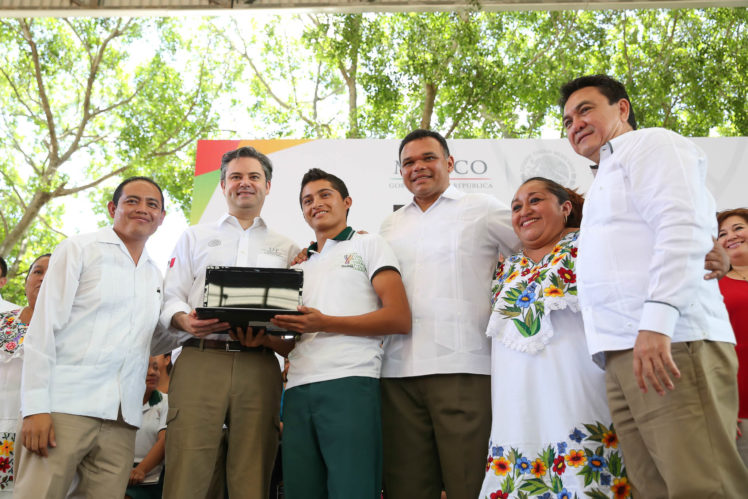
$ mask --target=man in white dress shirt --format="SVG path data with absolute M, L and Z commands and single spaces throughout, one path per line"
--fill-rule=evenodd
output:
M 79 490 L 88 497 L 120 499 L 124 494 L 132 466 L 136 428 L 141 425 L 144 384 L 152 336 L 158 320 L 161 303 L 161 272 L 145 251 L 145 243 L 162 222 L 165 215 L 162 192 L 156 183 L 146 177 L 133 177 L 121 182 L 108 206 L 109 215 L 114 219 L 113 226 L 93 233 L 71 237 L 60 244 L 53 253 L 37 301 L 34 315 L 25 338 L 21 396 L 23 421 L 17 448 L 19 452 L 14 498 L 64 498 L 77 470 L 80 478 Z
M 490 285 L 500 252 L 511 255 L 518 241 L 511 227 L 509 209 L 491 195 L 462 193 L 448 182 L 455 163 L 444 138 L 437 132 L 417 129 L 404 138 L 400 145 L 400 170 L 405 186 L 413 195 L 413 201 L 389 216 L 382 225 L 381 234 L 393 249 L 401 265 L 401 271 L 412 313 L 411 335 L 386 336 L 381 376 L 384 464 L 383 473 L 385 494 L 388 499 L 439 498 L 443 488 L 450 499 L 474 499 L 479 493 L 484 475 L 491 421 L 490 382 L 490 344 L 485 332 L 490 313 Z
M 633 487 L 643 497 L 743 497 L 748 487 L 748 473 L 736 451 L 737 392 L 734 335 L 716 282 L 703 279 L 704 256 L 713 246 L 712 237 L 717 235 L 714 200 L 706 188 L 706 155 L 688 139 L 668 130 L 656 128 L 637 130 L 631 103 L 622 84 L 603 74 L 575 79 L 561 88 L 563 123 L 573 150 L 595 163 L 596 177 L 586 196 L 579 247 L 578 268 L 579 295 L 590 354 L 605 352 L 607 389 L 610 408 Z
M 273 350 L 286 354 L 293 344 L 258 332 L 255 337 L 239 332 L 241 341 L 231 341 L 225 333 L 229 325 L 214 319 L 198 319 L 194 308 L 202 306 L 206 266 L 287 267 L 300 250 L 295 243 L 268 228 L 260 214 L 271 185 L 272 165 L 268 158 L 251 147 L 241 147 L 222 156 L 220 183 L 229 211 L 217 221 L 188 228 L 176 245 L 166 273 L 164 283 L 165 301 L 161 316 L 162 325 L 171 329 L 184 347 L 175 364 L 170 381 L 168 426 L 166 436 L 166 467 L 164 498 L 206 497 L 222 445 L 224 422 L 228 427 L 228 446 L 226 458 L 226 476 L 229 496 L 233 498 L 267 498 L 272 470 L 277 450 L 281 388 L 281 372 Z
M 6 261 L 0 256 L 0 290 L 6 285 L 8 280 L 7 275 L 8 269 Z M 0 313 L 18 309 L 23 308 L 15 304 L 7 301 L 0 297 Z

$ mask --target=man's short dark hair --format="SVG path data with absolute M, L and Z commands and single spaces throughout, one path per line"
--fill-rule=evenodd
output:
M 567 101 L 573 93 L 583 88 L 590 87 L 596 87 L 603 95 L 607 97 L 609 104 L 614 104 L 622 99 L 626 99 L 629 103 L 629 109 L 628 122 L 635 131 L 637 127 L 633 106 L 623 84 L 617 80 L 605 74 L 598 74 L 596 75 L 584 76 L 570 81 L 563 85 L 560 90 L 561 96 L 559 102 L 562 114 Z
M 334 175 L 317 168 L 311 168 L 303 177 L 301 183 L 299 198 L 300 206 L 302 201 L 302 193 L 304 188 L 308 183 L 319 180 L 325 180 L 329 182 L 334 190 L 340 193 L 341 197 L 344 199 L 349 197 L 349 192 L 344 182 L 338 177 Z M 346 217 L 347 215 L 349 210 L 346 210 Z
M 4 258 L 0 257 L 0 278 L 6 277 L 7 275 L 8 269 L 7 264 Z
M 125 185 L 135 181 L 144 181 L 149 183 L 156 187 L 159 192 L 161 200 L 161 205 L 162 213 L 165 209 L 165 205 L 164 196 L 161 187 L 152 178 L 143 176 L 134 176 L 126 179 L 121 182 L 117 187 L 114 192 L 112 200 L 115 206 L 117 206 Z
M 254 158 L 260 163 L 264 172 L 267 182 L 271 181 L 273 168 L 271 160 L 265 155 L 261 153 L 251 146 L 246 146 L 224 153 L 221 160 L 220 171 L 220 178 L 221 182 L 225 182 L 228 164 L 235 159 L 245 157 Z
M 423 129 L 416 129 L 408 134 L 401 142 L 399 146 L 398 157 L 399 159 L 405 145 L 412 141 L 425 138 L 433 138 L 438 141 L 442 148 L 444 153 L 444 157 L 446 158 L 450 157 L 450 153 L 446 139 L 442 135 L 435 131 Z

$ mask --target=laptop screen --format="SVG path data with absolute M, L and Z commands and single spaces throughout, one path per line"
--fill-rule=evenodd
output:
M 204 307 L 250 308 L 259 309 L 272 309 L 295 310 L 301 302 L 301 289 L 303 285 L 303 273 L 299 270 L 268 268 L 244 267 L 207 267 L 206 272 L 204 299 Z

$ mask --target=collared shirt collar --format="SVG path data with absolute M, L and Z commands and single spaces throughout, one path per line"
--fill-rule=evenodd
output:
M 439 197 L 429 208 L 429 209 L 440 201 L 441 198 L 445 198 L 453 200 L 458 200 L 465 196 L 465 193 L 459 190 L 450 183 L 447 188 Z M 408 206 L 412 206 L 422 211 L 420 207 L 416 202 L 414 196 Z
M 163 398 L 162 394 L 157 390 L 153 390 L 153 391 L 147 402 L 147 403 L 150 407 L 154 406 L 160 402 Z
M 113 225 L 102 229 L 99 231 L 98 240 L 105 243 L 119 245 L 122 250 L 128 255 L 130 255 L 128 248 L 119 236 L 114 230 Z M 137 265 L 136 266 L 140 264 L 140 261 L 144 261 L 149 262 L 155 265 L 155 262 L 152 260 L 145 247 L 144 247 Z
M 354 236 L 355 232 L 350 226 L 348 226 L 336 236 L 332 238 L 332 240 L 339 241 L 349 240 Z M 317 252 L 318 246 L 316 240 L 308 247 L 307 252 Z
M 216 225 L 220 227 L 221 226 L 226 223 L 229 223 L 238 227 L 241 228 L 241 225 L 236 217 L 226 212 L 216 221 Z M 248 228 L 252 228 L 256 226 L 268 227 L 260 215 L 254 219 L 253 225 Z

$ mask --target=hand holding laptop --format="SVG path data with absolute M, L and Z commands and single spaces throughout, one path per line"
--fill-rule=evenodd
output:
M 324 315 L 317 309 L 311 307 L 299 306 L 297 309 L 302 315 L 277 315 L 270 319 L 271 323 L 279 328 L 300 333 L 324 331 L 326 327 L 328 316 Z
M 203 338 L 210 334 L 224 332 L 230 328 L 229 322 L 222 322 L 217 318 L 198 319 L 195 309 L 188 314 L 183 312 L 176 313 L 172 318 L 172 326 L 176 328 L 187 332 L 199 338 Z

